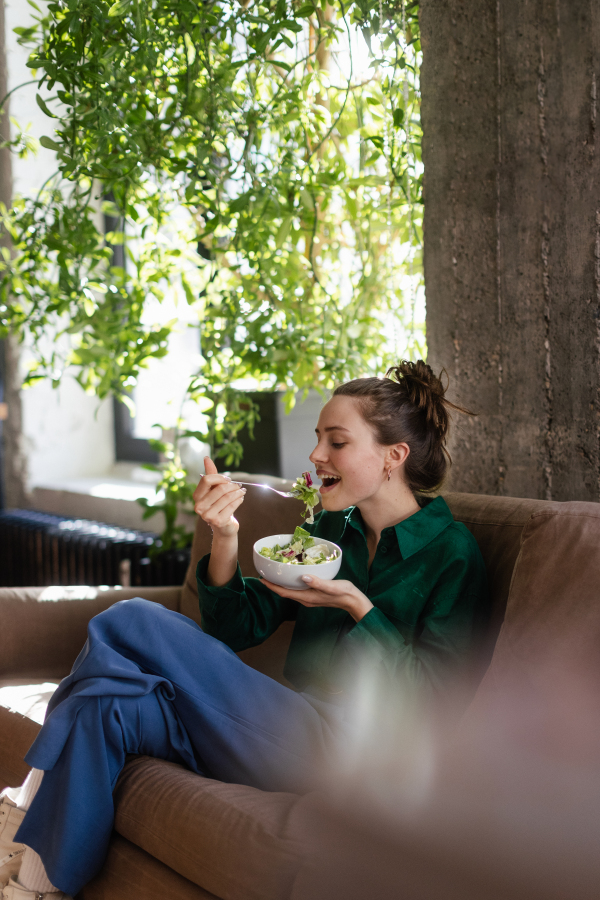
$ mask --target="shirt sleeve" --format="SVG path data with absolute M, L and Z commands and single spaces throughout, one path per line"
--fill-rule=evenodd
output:
M 198 563 L 196 574 L 203 630 L 224 643 L 236 652 L 260 644 L 276 631 L 284 620 L 296 619 L 297 604 L 274 593 L 255 577 L 243 578 L 238 562 L 235 574 L 227 584 L 217 587 L 207 584 L 207 572 L 211 554 L 207 554 Z
M 444 572 L 428 598 L 418 627 L 412 634 L 397 620 L 374 607 L 359 621 L 345 637 L 343 650 L 347 662 L 357 664 L 360 660 L 376 666 L 386 680 L 407 679 L 413 685 L 438 695 L 445 693 L 454 686 L 456 678 L 471 658 L 481 608 L 487 605 L 487 589 L 485 569 L 482 560 L 472 553 L 469 557 L 455 560 L 449 570 Z

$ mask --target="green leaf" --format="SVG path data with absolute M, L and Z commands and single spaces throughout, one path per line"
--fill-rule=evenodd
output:
M 281 26 L 286 29 L 298 33 L 303 30 L 303 26 L 299 23 L 288 19 L 281 23 Z
M 234 199 L 229 205 L 229 209 L 231 213 L 236 213 L 241 211 L 247 208 L 250 202 L 250 198 L 251 194 L 247 192 Z
M 315 13 L 315 7 L 311 4 L 306 4 L 296 11 L 294 14 L 296 18 L 307 18 L 311 16 Z
M 393 123 L 396 128 L 401 127 L 404 121 L 404 110 L 401 108 L 395 108 L 393 116 Z
M 47 149 L 52 150 L 56 152 L 62 151 L 64 148 L 59 144 L 50 138 L 44 135 L 42 135 L 39 140 L 40 144 Z
M 51 112 L 46 103 L 40 95 L 36 93 L 36 100 L 37 104 L 42 111 L 48 116 L 54 118 L 59 118 L 55 114 Z
M 182 432 L 182 437 L 191 437 L 195 438 L 202 443 L 208 442 L 209 435 L 203 432 L 191 430 L 186 430 Z
M 292 67 L 290 64 L 279 59 L 269 59 L 269 63 L 277 67 L 282 68 L 287 72 L 291 71 Z
M 135 417 L 136 411 L 135 404 L 131 397 L 126 394 L 122 394 L 119 398 L 120 402 L 124 404 L 129 411 L 129 412 L 132 417 Z
M 194 294 L 192 290 L 188 280 L 184 272 L 181 275 L 181 281 L 184 291 L 188 305 L 192 306 L 196 302 L 197 298 Z
M 118 0 L 108 9 L 108 17 L 118 17 L 126 14 L 129 10 L 132 4 L 132 0 Z
M 288 237 L 291 226 L 293 220 L 293 216 L 289 215 L 283 219 L 281 224 L 277 232 L 276 239 L 276 246 L 279 248 L 284 244 Z
M 36 69 L 40 67 L 44 67 L 49 64 L 50 64 L 50 60 L 42 57 L 36 56 L 31 56 L 28 60 L 26 64 L 27 68 Z

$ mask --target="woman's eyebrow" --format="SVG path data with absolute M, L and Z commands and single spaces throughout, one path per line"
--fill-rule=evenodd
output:
M 341 426 L 329 426 L 324 429 L 325 432 L 327 432 L 335 430 L 339 430 L 348 432 L 349 430 Z M 320 429 L 316 428 L 315 427 L 315 431 L 318 435 Z

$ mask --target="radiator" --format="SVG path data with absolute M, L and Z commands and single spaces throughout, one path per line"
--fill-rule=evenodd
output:
M 190 550 L 172 550 L 151 558 L 150 551 L 153 545 L 161 546 L 159 536 L 154 533 L 130 529 L 95 521 L 60 516 L 34 510 L 14 509 L 0 512 L 0 586 L 9 587 L 63 585 L 101 585 L 131 587 L 178 585 L 183 583 L 190 559 Z

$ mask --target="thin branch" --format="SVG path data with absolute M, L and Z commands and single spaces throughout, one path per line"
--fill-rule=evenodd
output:
M 38 79 L 33 79 L 28 81 L 27 81 L 20 84 L 11 89 L 4 97 L 0 103 L 0 109 L 2 109 L 6 101 L 11 95 L 15 91 L 25 86 L 32 84 L 37 83 Z

